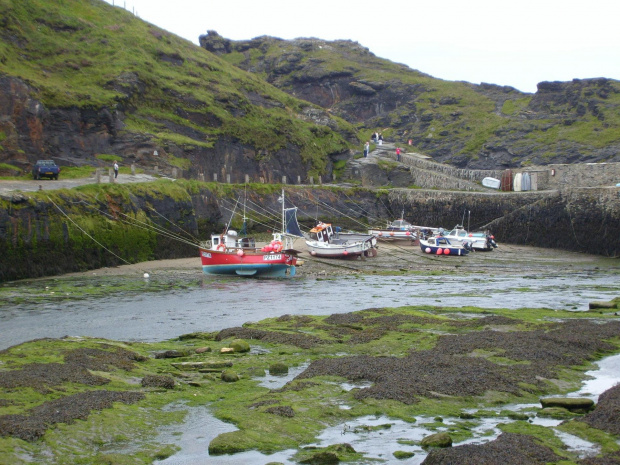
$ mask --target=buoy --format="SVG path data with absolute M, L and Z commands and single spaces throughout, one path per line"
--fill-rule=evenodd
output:
M 436 253 L 437 255 L 441 255 L 443 253 L 443 249 L 442 248 L 438 248 Z
M 411 234 L 410 231 L 406 231 L 408 232 L 404 233 L 408 236 Z
M 426 253 L 431 253 L 431 248 L 429 247 L 428 246 L 425 250 Z
M 444 248 L 444 253 L 445 255 L 449 255 L 450 253 L 450 249 L 446 248 L 445 250 Z
M 348 251 L 346 250 L 344 250 L 343 253 L 343 255 L 346 255 L 344 256 L 348 255 Z

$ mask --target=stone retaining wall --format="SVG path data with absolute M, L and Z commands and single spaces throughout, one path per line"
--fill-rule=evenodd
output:
M 513 174 L 527 172 L 536 174 L 538 190 L 563 189 L 577 187 L 587 187 L 614 186 L 620 182 L 620 163 L 588 163 L 584 164 L 557 164 L 516 168 L 512 169 Z M 401 163 L 410 167 L 414 184 L 424 188 L 475 190 L 489 190 L 480 186 L 481 181 L 486 177 L 501 179 L 504 170 L 480 170 L 462 169 L 407 154 L 401 154 Z M 396 160 L 396 155 L 391 152 L 384 151 L 382 155 Z

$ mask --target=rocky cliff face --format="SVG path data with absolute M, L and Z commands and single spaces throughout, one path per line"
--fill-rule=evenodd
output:
M 20 79 L 0 75 L 0 134 L 4 136 L 0 142 L 0 162 L 9 163 L 26 172 L 39 159 L 52 159 L 62 166 L 108 166 L 109 162 L 98 160 L 97 154 L 114 154 L 122 157 L 122 166 L 133 164 L 146 171 L 170 175 L 175 167 L 169 163 L 171 157 L 190 160 L 185 169 L 175 169 L 185 177 L 212 180 L 216 174 L 218 180 L 226 180 L 228 175 L 231 182 L 244 182 L 246 173 L 256 183 L 261 177 L 267 182 L 280 182 L 284 176 L 291 180 L 299 178 L 307 180 L 309 171 L 314 168 L 311 162 L 302 160 L 301 146 L 291 143 L 276 151 L 260 150 L 231 136 L 222 135 L 209 147 L 187 144 L 163 143 L 153 134 L 128 131 L 124 122 L 127 116 L 125 104 L 113 108 L 48 108 L 35 97 L 37 91 Z M 328 128 L 333 121 L 322 112 L 308 109 L 305 119 Z M 213 126 L 213 122 L 205 121 L 205 116 L 198 113 L 184 115 L 191 124 Z M 182 137 L 199 138 L 188 126 L 177 124 L 172 130 Z M 140 86 L 124 88 L 127 93 L 126 100 L 140 100 Z M 321 174 L 330 177 L 333 166 L 333 159 L 328 159 Z M 356 140 L 354 133 L 347 133 L 349 140 Z M 334 157 L 338 157 L 341 152 L 335 152 Z
M 608 79 L 577 80 L 570 82 L 541 82 L 535 95 L 522 93 L 513 88 L 488 84 L 476 85 L 438 80 L 410 68 L 375 57 L 369 50 L 354 42 L 311 39 L 298 39 L 287 41 L 270 37 L 260 37 L 247 41 L 232 41 L 221 37 L 213 30 L 200 37 L 201 46 L 247 71 L 253 72 L 290 94 L 314 103 L 349 121 L 363 124 L 369 131 L 384 130 L 392 141 L 402 145 L 411 142 L 417 150 L 431 156 L 437 161 L 446 162 L 462 168 L 498 169 L 535 164 L 620 161 L 620 82 Z

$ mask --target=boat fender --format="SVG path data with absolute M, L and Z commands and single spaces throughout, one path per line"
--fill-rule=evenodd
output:
M 240 249 L 238 250 L 237 250 L 236 254 L 240 257 L 244 256 L 244 251 Z
M 444 253 L 445 255 L 449 255 L 451 253 L 450 250 L 451 249 L 446 248 L 445 250 L 444 248 Z
M 437 255 L 442 255 L 443 251 L 443 249 L 442 248 L 438 248 L 436 252 Z
M 430 247 L 426 247 L 425 252 L 427 253 L 431 253 L 431 249 Z

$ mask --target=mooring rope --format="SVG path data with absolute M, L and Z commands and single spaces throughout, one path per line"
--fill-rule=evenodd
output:
M 105 250 L 107 251 L 126 264 L 130 265 L 131 263 L 129 262 L 112 251 L 98 241 L 80 226 L 63 211 L 49 196 L 47 198 L 70 222 L 86 235 L 92 240 Z

